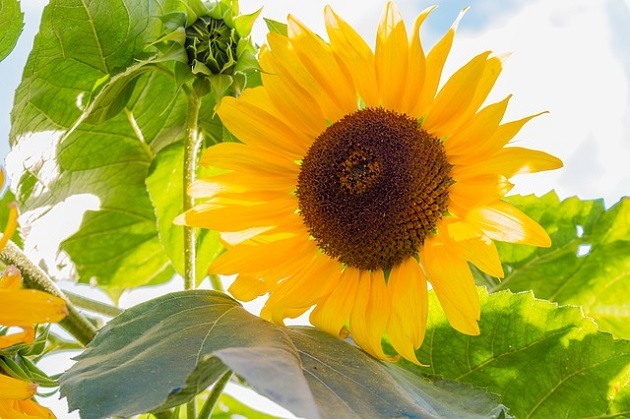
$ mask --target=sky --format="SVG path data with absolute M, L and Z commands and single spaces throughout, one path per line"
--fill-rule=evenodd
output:
M 549 111 L 526 125 L 514 142 L 520 146 L 544 150 L 561 158 L 566 166 L 561 170 L 514 178 L 514 193 L 541 195 L 553 189 L 563 198 L 577 196 L 583 199 L 604 198 L 606 206 L 612 206 L 623 196 L 630 195 L 630 66 L 630 0 L 471 0 L 467 2 L 456 0 L 436 1 L 439 7 L 424 24 L 422 35 L 425 48 L 432 46 L 449 27 L 461 9 L 471 6 L 460 24 L 453 49 L 446 64 L 445 74 L 451 74 L 472 57 L 485 50 L 491 50 L 498 54 L 510 53 L 504 64 L 504 70 L 488 100 L 493 103 L 513 93 L 505 120 L 517 119 L 542 111 Z M 323 6 L 329 4 L 373 45 L 377 23 L 385 2 L 381 0 L 341 0 L 323 1 L 267 0 L 262 15 L 282 22 L 290 12 L 324 37 Z M 15 90 L 39 23 L 43 0 L 22 0 L 22 8 L 26 14 L 26 26 L 17 47 L 7 59 L 0 63 L 0 157 L 8 153 L 9 114 Z M 435 3 L 402 0 L 397 3 L 410 30 L 417 13 Z M 133 294 L 122 299 L 123 306 L 129 306 L 178 286 L 172 284 L 164 288 Z M 257 10 L 264 3 L 260 0 L 240 0 L 241 9 L 245 14 Z M 265 27 L 260 19 L 252 35 L 258 44 L 264 43 Z M 79 417 L 65 414 L 63 403 L 53 407 L 61 418 Z M 60 359 L 52 359 L 47 362 L 58 373 Z M 247 306 L 257 314 L 258 304 Z

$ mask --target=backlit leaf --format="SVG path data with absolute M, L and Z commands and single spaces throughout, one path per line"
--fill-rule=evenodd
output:
M 551 248 L 541 249 L 527 246 L 499 243 L 498 247 L 506 276 L 494 289 L 509 289 L 514 292 L 532 289 L 536 296 L 563 304 L 581 305 L 585 314 L 595 319 L 601 330 L 611 331 L 617 337 L 630 338 L 630 239 L 630 198 L 625 198 L 606 211 L 601 200 L 584 201 L 574 197 L 561 202 L 553 192 L 541 197 L 511 197 L 510 201 L 540 223 L 550 234 L 553 244 Z
M 0 61 L 7 57 L 14 48 L 22 31 L 24 23 L 24 15 L 20 8 L 20 4 L 18 0 L 3 0 L 0 4 Z
M 467 336 L 457 332 L 450 326 L 432 293 L 427 334 L 424 344 L 417 353 L 420 361 L 430 367 L 418 367 L 405 361 L 398 363 L 409 370 L 418 373 L 428 373 L 452 380 L 471 384 L 501 395 L 500 401 L 510 409 L 510 413 L 518 418 L 573 418 L 626 416 L 630 414 L 630 341 L 614 340 L 610 334 L 598 331 L 596 325 L 591 319 L 585 318 L 578 307 L 559 307 L 555 304 L 534 298 L 531 293 L 512 294 L 507 290 L 488 295 L 484 288 L 479 287 L 482 311 L 479 336 Z

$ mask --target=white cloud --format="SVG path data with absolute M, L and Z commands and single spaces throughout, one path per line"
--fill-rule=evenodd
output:
M 523 3 L 521 7 L 478 33 L 459 34 L 449 64 L 450 72 L 476 53 L 486 49 L 512 53 L 491 96 L 494 102 L 514 92 L 506 118 L 513 119 L 547 109 L 551 113 L 536 119 L 526 126 L 516 140 L 523 146 L 545 150 L 563 159 L 566 168 L 558 171 L 517 179 L 517 193 L 543 193 L 552 188 L 557 189 L 561 197 L 576 195 L 586 199 L 605 197 L 609 206 L 628 192 L 629 177 L 623 169 L 629 158 L 627 117 L 630 111 L 628 76 L 623 69 L 623 60 L 613 46 L 613 36 L 621 36 L 611 32 L 610 18 L 605 2 L 594 2 L 587 0 L 536 0 Z M 624 39 L 630 38 L 630 24 L 627 27 Z

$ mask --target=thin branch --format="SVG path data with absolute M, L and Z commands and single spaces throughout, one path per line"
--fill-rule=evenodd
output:
M 199 414 L 198 419 L 208 419 L 210 418 L 218 400 L 220 396 L 223 392 L 232 375 L 232 371 L 228 370 L 216 383 L 213 387 L 210 394 L 203 407 Z

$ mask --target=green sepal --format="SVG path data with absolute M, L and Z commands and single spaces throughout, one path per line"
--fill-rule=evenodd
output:
M 286 23 L 281 22 L 271 19 L 267 18 L 263 18 L 267 26 L 268 30 L 272 33 L 276 33 L 284 36 L 288 36 L 288 27 Z

